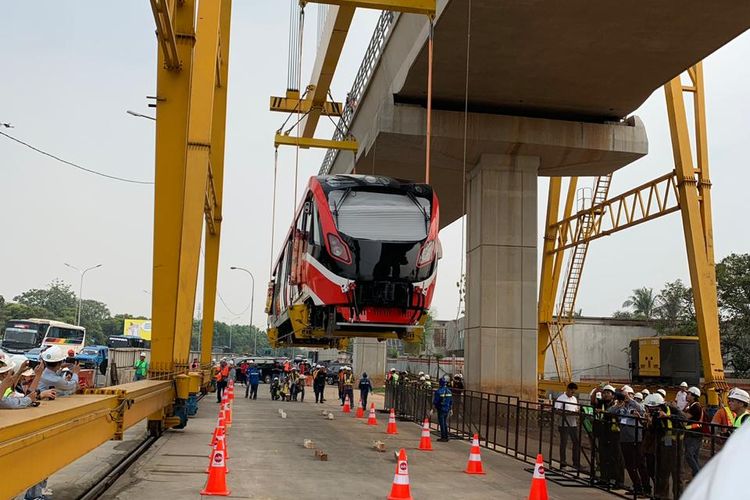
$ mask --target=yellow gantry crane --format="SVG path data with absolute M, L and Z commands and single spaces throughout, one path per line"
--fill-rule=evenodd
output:
M 681 74 L 664 85 L 675 164 L 674 171 L 607 200 L 608 184 L 604 199 L 593 198 L 592 206 L 572 215 L 573 200 L 577 179 L 570 180 L 563 217 L 558 220 L 562 178 L 550 179 L 539 294 L 538 325 L 538 376 L 540 392 L 550 389 L 560 390 L 572 377 L 563 328 L 572 322 L 572 312 L 589 241 L 677 211 L 681 212 L 691 281 L 694 297 L 702 362 L 709 403 L 715 405 L 719 401 L 715 389 L 726 389 L 720 342 L 716 279 L 713 242 L 709 171 L 702 62 L 686 70 L 688 85 L 683 84 Z M 570 266 L 578 268 L 572 273 L 578 277 L 571 283 L 567 281 L 561 307 L 555 317 L 555 296 L 559 284 L 564 252 L 568 249 L 574 249 Z M 544 380 L 544 367 L 547 350 L 551 347 L 555 356 L 558 381 Z M 685 102 L 685 94 L 692 98 L 694 114 L 695 161 L 690 137 Z

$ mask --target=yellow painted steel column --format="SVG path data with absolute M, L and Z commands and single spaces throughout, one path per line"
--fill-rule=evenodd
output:
M 712 387 L 725 385 L 723 363 L 721 354 L 716 280 L 714 262 L 710 261 L 708 248 L 712 248 L 712 235 L 707 232 L 702 220 L 707 216 L 710 222 L 710 214 L 701 213 L 701 209 L 695 169 L 693 164 L 687 120 L 680 78 L 678 77 L 665 84 L 665 91 L 680 200 L 680 204 L 692 287 L 695 304 L 697 324 L 704 374 L 710 404 L 718 404 L 718 398 Z M 704 143 L 698 151 L 706 152 Z
M 538 316 L 539 325 L 538 342 L 538 359 L 537 363 L 538 379 L 543 379 L 547 347 L 550 343 L 551 338 L 550 325 L 553 320 L 555 300 L 559 284 L 564 252 L 555 252 L 556 247 L 563 246 L 566 242 L 567 232 L 560 232 L 561 241 L 556 241 L 556 225 L 558 216 L 562 178 L 553 176 L 550 180 L 550 187 L 548 197 L 545 237 L 543 249 Z M 565 206 L 561 220 L 570 217 L 573 209 L 578 177 L 570 177 Z
M 180 63 L 180 67 L 166 68 L 164 54 L 160 50 L 158 56 L 157 81 L 154 229 L 152 304 L 152 317 L 151 376 L 163 376 L 173 370 L 174 362 L 180 252 L 183 215 L 183 207 L 190 101 L 191 72 L 193 55 L 195 6 L 195 0 L 185 0 L 181 2 L 173 2 L 171 7 Z
M 214 221 L 214 230 L 213 234 L 207 228 L 205 235 L 204 284 L 203 315 L 201 345 L 201 366 L 207 369 L 210 365 L 214 330 L 213 326 L 215 313 L 222 215 L 225 141 L 227 99 L 227 92 L 231 14 L 232 0 L 223 0 L 221 8 L 219 34 L 219 57 L 217 86 L 214 90 L 213 121 L 211 129 L 211 167 L 215 200 L 216 204 L 213 211 Z
M 218 0 L 200 1 L 198 9 L 198 21 L 193 68 L 187 153 L 187 166 L 184 191 L 183 210 L 184 214 L 181 240 L 180 267 L 174 359 L 178 369 L 187 369 L 192 332 L 201 244 L 203 229 L 211 145 L 211 131 L 218 50 L 218 34 L 221 2 Z

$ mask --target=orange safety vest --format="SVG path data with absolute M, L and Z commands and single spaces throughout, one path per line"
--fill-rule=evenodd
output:
M 229 374 L 229 369 L 228 365 L 223 368 L 224 369 L 220 368 L 215 376 L 216 381 L 220 381 L 223 379 L 228 378 Z

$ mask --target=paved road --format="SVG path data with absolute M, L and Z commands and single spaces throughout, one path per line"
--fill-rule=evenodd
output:
M 393 451 L 403 447 L 408 453 L 412 494 L 414 498 L 469 499 L 518 499 L 527 497 L 531 476 L 524 469 L 526 465 L 503 455 L 484 450 L 482 455 L 487 476 L 470 476 L 463 473 L 469 453 L 469 443 L 460 441 L 439 444 L 433 434 L 434 453 L 417 451 L 421 429 L 413 423 L 400 422 L 398 436 L 385 435 L 386 415 L 378 414 L 379 426 L 370 428 L 361 420 L 342 414 L 332 389 L 326 404 L 271 402 L 262 385 L 260 400 L 253 401 L 237 398 L 234 405 L 234 421 L 229 433 L 229 469 L 228 482 L 233 498 L 280 499 L 311 497 L 326 499 L 383 499 L 389 494 L 395 466 Z M 201 401 L 200 411 L 185 430 L 168 432 L 101 498 L 107 499 L 198 498 L 206 479 L 205 470 L 208 460 L 210 434 L 216 421 L 217 405 L 210 396 Z M 613 498 L 601 491 L 584 488 L 565 488 L 549 483 L 550 499 L 578 499 L 584 496 L 589 500 Z M 316 460 L 313 450 L 303 448 L 304 439 L 310 439 L 330 456 L 327 462 Z M 374 440 L 383 440 L 388 451 L 380 454 L 371 447 Z M 320 415 L 323 408 L 333 411 L 335 418 L 332 422 Z M 278 408 L 284 409 L 288 417 L 282 420 Z

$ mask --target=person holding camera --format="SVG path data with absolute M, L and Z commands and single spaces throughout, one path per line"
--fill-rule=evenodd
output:
M 667 405 L 663 396 L 657 393 L 652 393 L 644 399 L 646 421 L 642 450 L 646 459 L 649 474 L 654 480 L 654 499 L 670 499 L 669 490 L 670 478 L 672 483 L 673 498 L 679 498 L 682 490 L 680 469 L 679 444 L 683 422 L 680 412 L 675 408 Z
M 616 404 L 616 389 L 608 383 L 603 387 L 601 392 L 602 396 L 601 400 L 597 400 L 597 417 L 594 423 L 593 431 L 596 439 L 600 468 L 600 484 L 617 489 L 624 489 L 624 469 L 622 456 L 619 444 L 620 430 L 616 418 L 608 410 Z
M 633 398 L 634 392 L 630 386 L 626 385 L 621 390 L 615 394 L 615 404 L 607 410 L 610 413 L 617 416 L 618 424 L 620 430 L 619 441 L 624 464 L 633 485 L 635 495 L 650 493 L 650 489 L 648 471 L 642 456 L 640 447 L 643 436 L 643 428 L 640 420 L 644 415 L 644 407 Z

